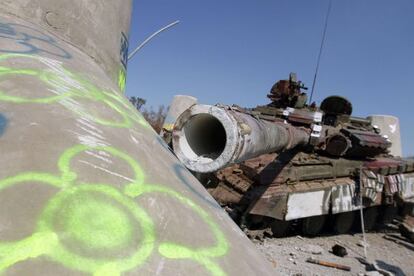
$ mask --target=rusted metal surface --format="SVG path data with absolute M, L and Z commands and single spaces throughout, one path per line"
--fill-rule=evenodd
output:
M 183 164 L 192 171 L 204 173 L 216 171 L 234 163 L 238 163 L 268 152 L 276 152 L 308 144 L 310 133 L 308 129 L 293 126 L 289 124 L 268 121 L 259 119 L 237 108 L 225 106 L 194 105 L 181 114 L 174 125 L 173 136 L 173 144 L 174 152 Z
M 352 145 L 350 139 L 345 136 L 341 134 L 334 134 L 327 137 L 326 142 L 325 149 L 327 153 L 333 156 L 344 156 L 349 149 Z
M 386 139 L 374 133 L 372 133 L 365 131 L 351 130 L 347 130 L 345 131 L 351 135 L 351 137 L 355 137 L 356 142 L 360 145 L 362 146 L 378 148 L 385 149 L 389 146 L 390 143 L 386 141 Z
M 395 203 L 395 197 L 414 198 L 414 171 L 410 162 L 386 158 L 368 162 L 355 161 L 343 159 L 332 159 L 303 153 L 291 154 L 287 153 L 277 154 L 266 154 L 216 172 L 218 187 L 209 189 L 214 198 L 224 205 L 228 204 L 239 205 L 251 215 L 269 217 L 280 220 L 304 218 L 311 215 L 336 214 L 354 211 L 360 209 L 359 192 L 363 194 L 365 206 L 378 206 L 384 204 L 391 204 Z M 310 212 L 304 211 L 299 214 L 291 214 L 297 207 L 292 206 L 303 193 L 303 202 L 312 199 L 314 206 L 325 206 L 321 209 L 303 205 L 299 208 L 309 208 Z M 361 181 L 357 182 L 351 171 L 364 168 Z M 396 174 L 398 168 L 403 168 L 403 174 Z M 383 172 L 395 174 L 382 175 Z M 360 184 L 359 191 L 355 190 Z M 318 193 L 322 193 L 319 198 Z
M 307 262 L 324 266 L 338 269 L 346 271 L 351 271 L 351 267 L 344 265 L 336 263 L 319 260 L 313 258 L 309 258 L 308 257 Z
M 341 132 L 346 134 L 352 142 L 352 147 L 348 151 L 349 156 L 376 156 L 380 154 L 385 152 L 392 144 L 385 138 L 373 132 L 359 130 L 347 129 L 342 129 Z
M 213 152 L 204 152 L 208 156 L 215 156 L 207 162 L 202 159 L 183 158 L 181 147 L 182 139 L 176 139 L 178 147 L 174 149 L 181 160 L 192 169 L 211 172 L 207 178 L 206 186 L 215 199 L 229 212 L 234 220 L 243 228 L 262 229 L 266 232 L 274 228 L 278 235 L 288 229 L 288 224 L 278 228 L 282 221 L 300 221 L 309 226 L 314 225 L 312 218 L 324 221 L 329 214 L 338 217 L 337 232 L 342 232 L 352 226 L 353 216 L 339 215 L 354 212 L 362 208 L 369 208 L 375 214 L 379 205 L 402 205 L 414 198 L 414 162 L 390 155 L 388 150 L 391 144 L 388 138 L 381 133 L 379 127 L 371 125 L 369 118 L 352 117 L 352 104 L 345 98 L 338 96 L 326 97 L 319 109 L 316 105 L 308 106 L 302 101 L 307 95 L 301 91 L 303 84 L 297 80 L 295 75 L 291 74 L 289 80 L 283 80 L 276 83 L 268 96 L 272 102 L 265 106 L 249 109 L 219 105 L 202 110 L 195 108 L 187 110 L 179 120 L 180 128 L 176 136 L 184 137 L 186 126 L 195 116 L 215 116 L 226 130 L 221 145 L 233 145 L 233 151 L 224 150 L 217 154 Z M 201 133 L 209 129 L 210 125 L 206 124 L 199 128 L 201 137 L 210 137 Z M 215 113 L 221 113 L 233 119 L 225 120 Z M 235 140 L 232 132 L 243 133 Z M 249 120 L 253 120 L 262 127 L 254 127 Z M 217 171 L 210 170 L 213 166 L 217 168 L 226 167 Z M 227 158 L 227 162 L 223 162 L 223 156 Z
M 269 94 L 266 96 L 272 101 L 271 105 L 279 108 L 292 107 L 303 107 L 307 99 L 306 94 L 301 91 L 301 89 L 307 89 L 301 81 L 298 81 L 295 73 L 291 73 L 288 80 L 281 80 L 275 83 L 272 87 Z

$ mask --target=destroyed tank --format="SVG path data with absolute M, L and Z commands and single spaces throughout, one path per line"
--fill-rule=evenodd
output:
M 272 88 L 268 97 L 272 101 L 267 105 L 249 109 L 237 106 L 193 104 L 178 117 L 172 132 L 172 148 L 179 160 L 198 177 L 214 198 L 247 233 L 253 237 L 269 234 L 278 237 L 286 235 L 294 226 L 308 236 L 318 235 L 326 226 L 337 234 L 351 232 L 360 221 L 361 207 L 365 230 L 371 230 L 380 219 L 385 223 L 390 222 L 398 209 L 414 199 L 414 162 L 401 158 L 398 118 L 390 116 L 373 116 L 366 118 L 352 117 L 352 104 L 342 96 L 329 96 L 318 106 L 314 103 L 308 105 L 304 86 L 292 72 L 288 80 L 280 80 Z

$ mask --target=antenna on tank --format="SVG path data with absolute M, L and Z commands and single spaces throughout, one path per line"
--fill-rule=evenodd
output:
M 162 32 L 176 25 L 181 21 L 178 20 L 176 21 L 171 23 L 160 29 L 151 35 L 147 38 L 134 50 L 128 56 L 128 60 L 131 60 L 136 53 L 146 45 L 149 41 Z
M 309 105 L 310 103 L 311 105 L 314 92 L 315 84 L 316 84 L 317 76 L 319 69 L 320 62 L 321 56 L 323 50 L 324 42 L 325 44 L 326 33 L 328 25 L 328 21 L 331 10 L 332 4 L 332 0 L 329 0 L 328 8 L 327 11 L 325 19 L 324 28 L 323 34 L 320 47 L 318 56 L 317 61 L 314 77 L 312 85 L 311 92 L 309 100 Z

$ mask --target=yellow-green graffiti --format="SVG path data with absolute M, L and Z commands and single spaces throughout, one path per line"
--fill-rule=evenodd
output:
M 125 70 L 121 69 L 120 68 L 118 75 L 118 85 L 121 91 L 123 92 L 125 91 L 126 79 L 126 74 Z
M 97 276 L 118 275 L 124 272 L 139 268 L 149 259 L 156 249 L 159 254 L 168 259 L 187 259 L 198 263 L 213 275 L 218 276 L 226 275 L 225 271 L 221 268 L 216 259 L 225 255 L 228 251 L 228 243 L 223 233 L 207 212 L 192 200 L 165 186 L 146 183 L 144 173 L 139 164 L 129 155 L 113 147 L 93 147 L 82 145 L 77 145 L 66 150 L 60 157 L 57 164 L 60 174 L 56 175 L 42 172 L 26 172 L 0 180 L 0 192 L 16 185 L 23 185 L 28 182 L 33 182 L 51 186 L 57 189 L 56 193 L 46 204 L 37 220 L 36 229 L 32 235 L 20 241 L 8 242 L 0 242 L 0 273 L 19 262 L 38 257 L 44 256 L 68 268 L 92 274 Z M 194 248 L 190 245 L 180 244 L 173 241 L 162 241 L 158 240 L 154 222 L 144 209 L 137 204 L 136 198 L 150 193 L 158 193 L 171 197 L 192 210 L 204 221 L 215 238 L 215 244 L 208 247 Z M 85 183 L 71 168 L 71 163 L 77 155 L 91 150 L 103 151 L 126 162 L 134 172 L 133 181 L 127 183 L 121 188 L 117 188 L 109 183 Z M 121 252 L 129 254 L 119 258 Z
M 67 108 L 72 111 L 99 124 L 106 126 L 124 128 L 131 128 L 135 122 L 146 127 L 150 127 L 145 120 L 133 107 L 124 96 L 113 90 L 109 91 L 104 90 L 97 87 L 88 80 L 75 73 L 68 70 L 60 63 L 54 60 L 43 57 L 23 54 L 5 54 L 0 56 L 0 62 L 16 58 L 35 60 L 37 62 L 42 65 L 46 65 L 47 69 L 19 68 L 15 68 L 0 66 L 0 79 L 6 77 L 12 76 L 35 77 L 56 94 L 52 96 L 35 98 L 30 98 L 10 95 L 5 92 L 0 90 L 0 101 L 22 104 L 26 103 L 49 104 L 71 99 L 72 100 L 79 99 L 83 101 L 91 101 L 110 108 L 121 119 L 116 121 L 104 119 L 93 113 L 93 110 L 82 108 Z M 121 89 L 123 89 L 125 84 L 125 73 L 123 73 L 122 85 Z

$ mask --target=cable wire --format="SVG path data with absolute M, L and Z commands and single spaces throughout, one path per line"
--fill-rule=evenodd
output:
M 315 84 L 316 84 L 317 76 L 319 69 L 320 61 L 323 49 L 324 43 L 325 43 L 326 35 L 328 24 L 329 17 L 331 10 L 332 4 L 332 0 L 329 0 L 328 8 L 327 11 L 325 19 L 324 29 L 320 47 L 318 56 L 317 61 L 314 77 L 312 85 L 311 93 L 309 101 L 309 105 L 310 103 L 311 105 L 314 92 Z

